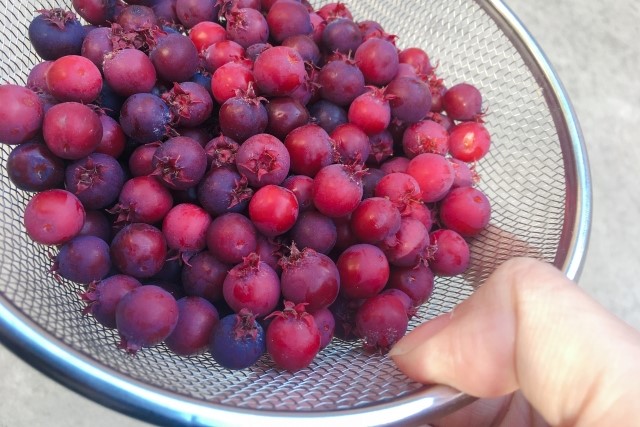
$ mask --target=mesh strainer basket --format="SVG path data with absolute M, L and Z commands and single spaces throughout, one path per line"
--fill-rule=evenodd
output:
M 422 423 L 458 407 L 471 399 L 444 386 L 423 386 L 406 379 L 386 356 L 363 354 L 358 343 L 336 342 L 323 350 L 310 367 L 294 374 L 275 370 L 267 359 L 248 370 L 236 371 L 223 370 L 208 357 L 183 358 L 173 355 L 163 346 L 147 349 L 132 357 L 117 349 L 117 334 L 101 327 L 89 316 L 81 316 L 80 285 L 56 282 L 49 272 L 49 249 L 30 242 L 21 224 L 22 212 L 29 197 L 9 183 L 4 165 L 10 147 L 0 146 L 2 161 L 0 236 L 3 253 L 0 263 L 0 332 L 3 343 L 46 374 L 88 397 L 123 412 L 156 423 L 202 425 L 334 425 L 377 425 Z M 579 272 L 587 244 L 591 202 L 587 160 L 577 121 L 561 85 L 539 48 L 504 4 L 497 0 L 354 0 L 347 2 L 356 20 L 377 19 L 389 32 L 399 35 L 399 47 L 422 46 L 439 65 L 439 74 L 449 86 L 466 80 L 481 88 L 489 113 L 485 120 L 493 138 L 492 152 L 477 165 L 482 179 L 479 185 L 492 201 L 493 215 L 488 228 L 470 243 L 473 265 L 460 277 L 438 279 L 433 297 L 419 311 L 410 327 L 451 309 L 474 291 L 498 264 L 513 256 L 530 256 L 553 263 L 573 279 Z M 0 10 L 0 74 L 2 83 L 24 83 L 31 67 L 38 61 L 26 37 L 27 25 L 37 9 L 65 6 L 63 1 L 3 1 Z

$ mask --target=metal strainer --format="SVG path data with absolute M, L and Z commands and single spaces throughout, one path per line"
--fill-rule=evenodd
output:
M 77 296 L 82 287 L 72 283 L 55 281 L 49 271 L 49 248 L 30 243 L 21 223 L 22 211 L 29 197 L 9 183 L 4 164 L 11 147 L 0 146 L 2 161 L 0 237 L 3 253 L 0 264 L 0 337 L 5 344 L 38 369 L 84 395 L 113 408 L 149 421 L 168 424 L 285 426 L 300 423 L 307 425 L 381 425 L 424 422 L 463 404 L 470 398 L 444 386 L 423 386 L 406 379 L 386 356 L 363 354 L 358 343 L 336 342 L 323 351 L 309 368 L 293 374 L 275 370 L 266 358 L 250 369 L 234 372 L 220 368 L 210 357 L 181 358 L 172 354 L 163 346 L 145 350 L 132 357 L 117 349 L 118 336 L 80 313 L 84 305 Z M 481 88 L 488 111 L 486 122 L 494 140 L 490 154 L 477 165 L 482 179 L 479 186 L 492 201 L 493 216 L 488 229 L 471 242 L 472 266 L 462 277 L 438 278 L 433 298 L 421 309 L 410 327 L 450 309 L 473 292 L 496 266 L 513 256 L 531 256 L 557 265 L 572 279 L 578 275 L 587 245 L 591 207 L 591 196 L 587 160 L 578 124 L 562 86 L 541 51 L 519 22 L 500 0 L 354 0 L 346 2 L 357 20 L 374 19 L 399 37 L 399 47 L 421 46 L 439 63 L 438 73 L 449 86 L 466 80 Z M 26 36 L 28 24 L 36 9 L 66 6 L 63 1 L 3 1 L 0 10 L 0 82 L 23 84 L 30 69 L 38 60 Z

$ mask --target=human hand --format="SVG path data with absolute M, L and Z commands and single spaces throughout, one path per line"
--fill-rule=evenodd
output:
M 459 411 L 433 423 L 437 427 L 466 426 L 534 426 L 550 424 L 560 426 L 639 426 L 640 420 L 640 334 L 608 312 L 552 266 L 532 259 L 521 258 L 508 261 L 498 268 L 475 293 L 451 312 L 442 315 L 418 327 L 403 338 L 394 346 L 389 355 L 406 375 L 417 382 L 446 384 L 480 399 Z

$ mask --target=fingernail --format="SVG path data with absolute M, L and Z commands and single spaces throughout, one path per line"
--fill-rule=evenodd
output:
M 431 320 L 427 321 L 410 332 L 397 342 L 391 349 L 388 354 L 389 357 L 397 357 L 408 353 L 418 346 L 429 340 L 433 336 L 445 328 L 450 322 L 452 317 L 450 313 L 444 313 Z

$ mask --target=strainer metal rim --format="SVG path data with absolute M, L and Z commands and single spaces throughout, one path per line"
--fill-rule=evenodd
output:
M 474 398 L 442 385 L 425 386 L 410 394 L 393 400 L 359 408 L 330 411 L 306 411 L 290 412 L 244 409 L 211 404 L 207 405 L 195 399 L 176 395 L 125 376 L 110 368 L 96 364 L 94 360 L 58 340 L 29 318 L 6 298 L 0 294 L 0 342 L 32 366 L 48 376 L 82 395 L 106 406 L 148 422 L 176 425 L 262 425 L 290 426 L 301 422 L 311 426 L 333 423 L 341 425 L 370 425 L 413 424 L 438 417 L 470 402 Z M 563 86 L 542 50 L 512 11 L 500 0 L 477 0 L 492 17 L 504 21 L 511 32 L 509 36 L 521 54 L 526 53 L 529 67 L 536 67 L 543 79 L 540 83 L 550 104 L 558 106 L 552 113 L 559 132 L 564 132 L 570 144 L 563 152 L 567 182 L 575 188 L 575 206 L 566 213 L 565 224 L 555 264 L 571 279 L 576 279 L 580 274 L 586 253 L 591 222 L 592 208 L 591 182 L 586 151 L 578 120 Z

